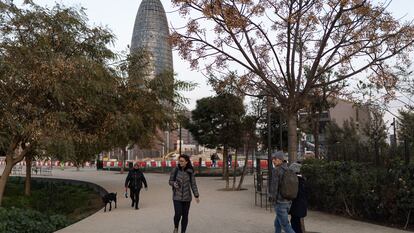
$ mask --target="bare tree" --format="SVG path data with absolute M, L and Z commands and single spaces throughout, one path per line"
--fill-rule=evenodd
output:
M 193 68 L 198 68 L 201 60 L 205 62 L 205 72 L 211 73 L 229 70 L 243 72 L 236 76 L 238 86 L 245 94 L 254 96 L 259 93 L 274 97 L 278 100 L 288 122 L 289 148 L 289 160 L 296 160 L 297 138 L 297 111 L 304 107 L 305 100 L 314 89 L 340 82 L 353 77 L 357 79 L 368 79 L 379 85 L 392 89 L 394 83 L 391 66 L 385 62 L 393 57 L 398 63 L 407 63 L 408 59 L 405 53 L 413 46 L 414 31 L 413 22 L 403 23 L 396 19 L 386 10 L 390 1 L 381 2 L 369 0 L 218 0 L 173 0 L 174 4 L 188 21 L 187 26 L 174 30 L 171 36 L 171 42 L 183 58 L 189 61 Z M 332 72 L 335 78 L 325 83 L 323 77 L 326 72 Z M 309 73 L 304 74 L 305 67 L 309 67 Z

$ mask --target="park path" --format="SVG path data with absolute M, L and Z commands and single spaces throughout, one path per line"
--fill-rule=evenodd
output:
M 171 189 L 168 183 L 169 176 L 164 174 L 145 173 L 149 187 L 148 191 L 141 190 L 140 210 L 136 210 L 130 207 L 130 199 L 125 199 L 123 186 L 126 175 L 118 172 L 106 171 L 97 171 L 93 169 L 82 169 L 78 172 L 74 169 L 66 169 L 62 171 L 54 168 L 52 178 L 62 178 L 89 181 L 100 185 L 110 192 L 118 192 L 118 208 L 108 212 L 99 211 L 91 216 L 61 230 L 57 233 L 171 233 L 173 229 L 173 211 Z M 236 192 L 217 191 L 224 187 L 224 183 L 220 178 L 210 177 L 196 177 L 200 193 L 200 204 L 192 202 L 187 233 L 274 233 L 273 223 L 274 213 L 254 205 L 254 193 L 252 176 L 248 176 L 245 182 L 245 186 L 248 190 Z M 407 231 L 390 228 L 313 211 L 309 211 L 308 215 L 305 220 L 307 231 L 315 233 L 402 233 Z

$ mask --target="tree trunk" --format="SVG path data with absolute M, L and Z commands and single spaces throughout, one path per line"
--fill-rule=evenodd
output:
M 21 147 L 18 150 L 19 144 L 19 143 L 17 139 L 16 142 L 12 143 L 7 151 L 6 158 L 6 165 L 0 178 L 0 208 L 1 206 L 4 193 L 7 181 L 10 175 L 12 169 L 15 164 L 23 160 L 28 150 L 30 150 L 30 144 L 25 150 L 21 150 Z M 18 153 L 19 150 L 20 150 L 20 154 L 15 154 Z
M 409 165 L 410 163 L 409 145 L 408 139 L 407 138 L 409 137 L 405 136 L 404 139 L 404 155 L 405 165 Z
M 247 168 L 248 162 L 249 146 L 245 144 L 244 147 L 245 162 L 243 168 L 239 182 L 237 189 L 237 190 L 241 190 L 241 187 L 243 183 Z
M 123 174 L 124 174 L 125 168 L 126 155 L 127 151 L 125 146 L 122 151 L 123 151 L 122 162 L 120 173 Z
M 234 192 L 235 189 L 236 181 L 236 174 L 237 164 L 238 154 L 238 150 L 236 150 L 235 159 L 234 159 L 233 174 L 233 184 L 232 188 Z
M 375 138 L 375 144 L 374 142 L 375 148 L 375 162 L 377 166 L 378 166 L 380 162 L 378 161 L 380 160 L 378 144 L 377 140 Z
M 316 158 L 320 159 L 319 152 L 319 126 L 320 114 L 316 114 L 316 119 L 314 119 L 313 135 L 314 137 L 314 150 L 315 158 Z
M 14 165 L 10 162 L 7 162 L 1 177 L 0 178 L 0 206 L 2 205 L 2 201 L 5 189 L 6 184 L 9 177 L 12 169 Z
M 26 156 L 25 160 L 26 164 L 26 169 L 25 186 L 25 195 L 27 196 L 31 196 L 31 171 L 32 165 L 31 167 L 32 159 L 33 159 L 32 156 Z
M 222 179 L 225 180 L 225 174 L 226 170 L 225 167 L 227 166 L 225 166 L 227 163 L 227 157 L 225 152 L 225 148 L 223 146 L 222 162 L 223 160 L 222 173 Z
M 289 162 L 293 162 L 297 160 L 297 117 L 295 112 L 294 114 L 290 114 L 287 116 L 288 126 L 288 150 Z
M 228 150 L 227 146 L 224 146 L 224 151 L 223 155 L 225 156 L 223 156 L 225 159 L 225 163 L 222 165 L 225 166 L 225 172 L 224 176 L 226 181 L 226 189 L 229 189 L 229 177 L 228 160 Z

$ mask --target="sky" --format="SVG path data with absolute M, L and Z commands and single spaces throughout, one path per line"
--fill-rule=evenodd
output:
M 89 19 L 89 23 L 92 25 L 104 26 L 111 30 L 116 37 L 114 48 L 115 51 L 126 51 L 131 42 L 132 33 L 135 19 L 141 0 L 51 0 L 34 0 L 35 3 L 43 5 L 52 6 L 57 2 L 69 6 L 82 7 L 86 8 L 86 13 Z M 211 89 L 206 83 L 205 77 L 199 72 L 191 69 L 188 63 L 180 58 L 177 52 L 173 50 L 174 69 L 178 79 L 195 82 L 199 84 L 193 91 L 184 93 L 185 96 L 189 98 L 190 102 L 186 105 L 190 110 L 195 108 L 196 100 L 214 94 Z M 414 0 L 392 0 L 389 6 L 389 10 L 393 13 L 396 18 L 401 18 L 405 21 L 414 19 Z M 178 27 L 183 26 L 185 22 L 173 8 L 170 0 L 161 0 L 167 15 L 167 19 L 170 27 Z M 396 112 L 403 104 L 395 100 L 390 106 L 391 112 Z M 387 113 L 385 118 L 390 124 L 393 116 Z M 23 0 L 14 0 L 17 4 Z
M 61 3 L 67 6 L 81 6 L 86 8 L 86 13 L 89 19 L 89 25 L 95 25 L 104 26 L 111 30 L 116 37 L 114 48 L 114 50 L 119 52 L 126 51 L 131 42 L 132 34 L 136 16 L 141 0 L 57 0 L 33 0 L 36 4 L 52 6 L 56 3 Z M 190 81 L 198 83 L 198 86 L 193 91 L 182 93 L 189 99 L 189 103 L 185 105 L 191 110 L 195 108 L 196 100 L 205 97 L 213 95 L 214 93 L 210 87 L 206 84 L 206 80 L 201 73 L 190 69 L 189 63 L 181 59 L 176 51 L 173 51 L 174 72 L 177 74 L 176 78 L 183 80 Z M 167 0 L 161 0 L 167 15 L 167 19 L 170 27 L 179 27 L 184 25 L 184 21 L 172 7 L 171 1 Z M 24 2 L 19 0 L 14 3 Z

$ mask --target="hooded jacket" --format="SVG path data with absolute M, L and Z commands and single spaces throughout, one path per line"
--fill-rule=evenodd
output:
M 180 167 L 176 167 L 176 168 L 172 170 L 171 175 L 170 173 L 169 185 L 171 185 L 173 189 L 173 200 L 180 201 L 184 201 L 188 202 L 192 200 L 191 190 L 194 195 L 197 199 L 199 196 L 199 194 L 193 169 L 189 168 L 188 168 L 184 170 Z M 174 188 L 174 182 L 177 181 L 179 186 L 178 188 Z M 174 179 L 175 173 L 178 168 L 178 170 L 177 175 L 175 181 Z
M 126 179 L 125 183 L 125 187 L 127 187 L 131 189 L 137 190 L 142 188 L 142 182 L 144 185 L 146 189 L 148 187 L 147 184 L 145 177 L 142 172 L 138 169 L 132 169 L 134 170 L 130 170 Z

